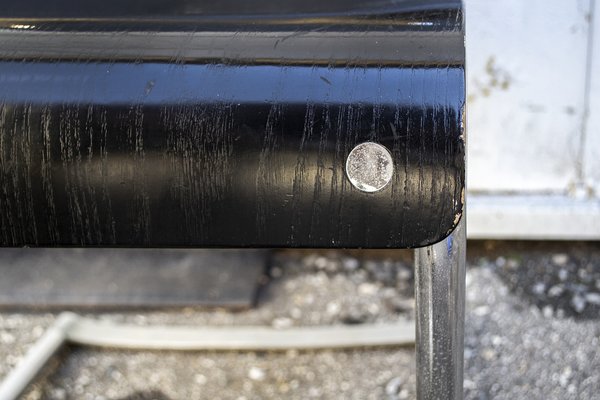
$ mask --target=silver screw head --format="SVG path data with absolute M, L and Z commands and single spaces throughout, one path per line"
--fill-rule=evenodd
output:
M 348 156 L 346 162 L 346 175 L 354 187 L 364 192 L 376 192 L 381 190 L 389 184 L 392 178 L 394 171 L 393 160 L 391 154 L 387 148 L 377 143 L 371 142 L 365 142 L 355 146 Z

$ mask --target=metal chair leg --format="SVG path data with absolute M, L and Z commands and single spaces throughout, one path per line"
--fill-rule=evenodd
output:
M 416 339 L 417 379 L 417 400 L 455 400 L 463 398 L 463 373 L 464 327 L 466 252 L 466 222 L 464 217 L 451 235 L 441 242 L 415 250 Z

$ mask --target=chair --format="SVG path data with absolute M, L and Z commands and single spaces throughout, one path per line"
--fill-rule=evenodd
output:
M 0 245 L 9 246 L 230 247 L 375 248 L 416 248 L 417 362 L 419 399 L 457 399 L 462 397 L 465 248 L 465 97 L 463 16 L 460 1 L 364 0 L 359 2 L 299 0 L 245 2 L 241 0 L 218 2 L 194 1 L 94 2 L 24 0 L 0 6 Z

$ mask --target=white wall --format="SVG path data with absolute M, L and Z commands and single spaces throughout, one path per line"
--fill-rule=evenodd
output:
M 470 237 L 600 239 L 600 21 L 597 0 L 465 0 L 466 21 L 468 119 L 468 165 L 469 215 L 468 230 Z
M 593 36 L 591 45 L 590 72 L 589 103 L 589 116 L 585 131 L 585 155 L 583 161 L 584 179 L 585 177 L 586 186 L 595 192 L 596 197 L 600 197 L 600 1 L 596 0 L 593 23 Z

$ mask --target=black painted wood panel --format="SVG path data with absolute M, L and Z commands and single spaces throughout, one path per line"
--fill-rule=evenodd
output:
M 296 14 L 235 15 L 169 14 L 138 17 L 27 18 L 5 14 L 0 35 L 0 244 L 7 246 L 246 247 L 418 247 L 442 240 L 456 225 L 463 211 L 465 171 L 464 114 L 465 94 L 462 16 L 461 9 L 445 3 L 430 2 L 420 11 L 410 1 L 380 8 Z M 369 140 L 388 147 L 395 161 L 392 182 L 378 193 L 363 193 L 352 186 L 344 172 L 346 157 L 355 145 Z

